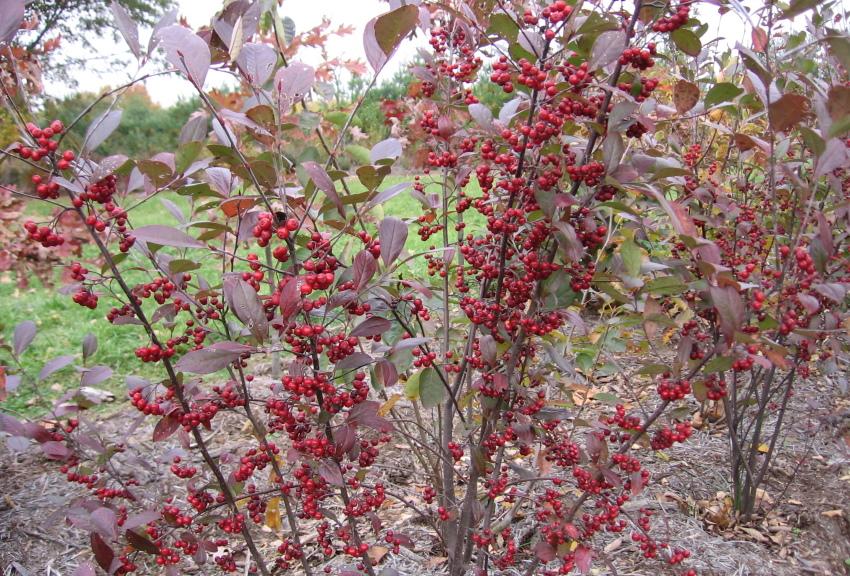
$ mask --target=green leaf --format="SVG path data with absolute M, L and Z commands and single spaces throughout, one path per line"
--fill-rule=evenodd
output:
M 436 368 L 430 367 L 423 370 L 419 379 L 419 391 L 420 401 L 423 407 L 428 408 L 439 406 L 446 396 L 446 390 L 438 372 Z
M 831 138 L 841 136 L 850 130 L 850 115 L 845 115 L 831 125 L 829 131 L 829 137 Z
M 490 17 L 490 23 L 486 33 L 489 35 L 496 35 L 507 40 L 516 41 L 519 29 L 516 23 L 509 15 L 500 12 L 495 14 Z
M 593 395 L 593 399 L 597 401 L 605 403 L 605 404 L 614 405 L 622 403 L 622 400 L 614 394 L 610 393 L 602 392 Z
M 781 19 L 791 19 L 819 5 L 824 0 L 791 0 L 790 5 L 782 14 Z
M 325 114 L 325 119 L 339 127 L 342 127 L 345 123 L 348 117 L 347 113 L 340 111 L 332 111 Z
M 743 89 L 731 83 L 725 82 L 721 82 L 713 86 L 708 92 L 704 100 L 704 105 L 707 109 L 717 104 L 734 100 L 738 96 L 743 93 Z
M 718 356 L 707 362 L 703 369 L 704 373 L 709 374 L 730 370 L 732 368 L 733 360 L 733 356 Z
M 410 376 L 405 383 L 404 390 L 407 397 L 412 400 L 418 399 L 420 395 L 420 382 L 421 372 L 416 372 Z
M 702 45 L 699 39 L 691 30 L 684 28 L 679 28 L 671 33 L 671 38 L 676 46 L 685 53 L 691 56 L 698 56 L 702 49 Z
M 832 35 L 826 38 L 826 40 L 832 53 L 840 62 L 845 69 L 846 70 L 850 70 L 850 39 L 847 37 L 835 31 L 830 31 Z
M 682 293 L 687 288 L 681 280 L 681 279 L 675 276 L 667 276 L 654 279 L 648 282 L 644 287 L 644 291 L 656 294 L 674 295 Z
M 348 145 L 345 149 L 352 157 L 358 164 L 364 165 L 371 164 L 370 160 L 370 156 L 369 149 L 359 145 Z
M 176 153 L 175 160 L 176 172 L 181 175 L 191 164 L 197 157 L 203 147 L 203 143 L 199 141 L 190 141 L 180 147 Z
M 623 260 L 624 266 L 627 274 L 632 277 L 637 277 L 640 272 L 640 270 L 642 259 L 642 254 L 640 248 L 636 245 L 632 239 L 628 239 L 621 244 L 620 249 L 620 253 Z

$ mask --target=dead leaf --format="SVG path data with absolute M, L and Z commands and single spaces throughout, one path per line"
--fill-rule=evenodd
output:
M 832 120 L 836 121 L 847 115 L 850 115 L 850 87 L 844 86 L 833 86 L 829 89 L 827 104 L 827 109 Z
M 788 93 L 783 95 L 780 99 L 770 104 L 769 109 L 769 119 L 772 126 L 776 131 L 787 131 L 805 118 L 809 111 L 810 107 L 810 101 L 806 97 L 801 95 Z
M 389 549 L 383 546 L 377 545 L 371 546 L 367 552 L 367 554 L 373 565 L 377 565 L 385 557 L 389 550 Z
M 826 517 L 831 518 L 835 518 L 842 517 L 844 513 L 842 509 L 834 509 L 836 510 L 831 510 L 822 512 L 821 514 Z
M 279 506 L 280 500 L 278 497 L 273 497 L 268 500 L 266 504 L 265 521 L 266 526 L 275 532 L 279 531 L 282 527 L 281 515 Z
M 680 80 L 674 85 L 673 92 L 673 102 L 677 112 L 681 115 L 693 108 L 699 100 L 700 92 L 697 85 L 685 80 Z

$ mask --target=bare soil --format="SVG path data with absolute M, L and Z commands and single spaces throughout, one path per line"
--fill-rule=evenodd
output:
M 692 551 L 691 566 L 703 575 L 722 576 L 850 575 L 850 400 L 841 397 L 829 381 L 802 382 L 792 402 L 792 416 L 775 472 L 765 487 L 762 514 L 748 526 L 735 526 L 728 499 L 729 487 L 724 477 L 728 448 L 723 424 L 706 421 L 688 442 L 668 451 L 666 457 L 648 453 L 642 455 L 657 482 L 652 482 L 633 505 L 658 509 L 656 535 Z M 81 562 L 92 561 L 88 537 L 65 521 L 64 514 L 86 491 L 68 483 L 54 465 L 37 454 L 13 454 L 0 444 L 0 572 L 5 576 L 18 574 L 71 576 Z M 394 503 L 383 512 L 388 525 L 410 536 L 415 546 L 382 556 L 381 566 L 395 569 L 384 573 L 406 576 L 441 574 L 444 560 L 429 530 L 412 510 Z M 592 573 L 641 576 L 660 574 L 659 564 L 642 562 L 630 539 L 612 537 L 605 548 L 605 560 L 595 562 Z M 381 474 L 413 503 L 418 503 L 422 484 L 411 473 L 410 449 L 400 443 L 380 466 Z M 145 474 L 143 484 L 174 481 L 161 457 L 164 446 L 150 442 L 152 428 L 146 421 L 130 439 L 151 467 Z M 215 432 L 226 445 L 236 446 L 248 437 L 238 421 L 220 418 Z M 136 415 L 118 409 L 109 418 L 110 425 L 120 430 Z M 259 535 L 261 547 L 276 547 L 277 536 L 265 526 Z M 589 402 L 590 413 L 602 406 Z M 517 523 L 527 521 L 519 513 Z

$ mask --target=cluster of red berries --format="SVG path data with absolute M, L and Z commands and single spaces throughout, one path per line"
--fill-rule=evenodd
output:
M 679 4 L 674 15 L 660 18 L 653 24 L 652 31 L 665 33 L 674 31 L 682 26 L 688 21 L 690 10 L 689 2 L 686 1 Z
M 625 49 L 619 59 L 619 63 L 624 66 L 629 65 L 639 70 L 645 70 L 654 66 L 654 61 L 652 57 L 656 54 L 656 46 L 654 42 L 649 42 L 646 48 L 642 49 L 634 47 Z

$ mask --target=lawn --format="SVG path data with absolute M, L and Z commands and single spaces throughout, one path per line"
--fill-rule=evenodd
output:
M 136 375 L 151 379 L 163 377 L 156 365 L 141 363 L 131 352 L 144 342 L 141 327 L 132 325 L 114 326 L 103 318 L 112 305 L 108 294 L 102 294 L 97 310 L 77 306 L 70 295 L 59 294 L 60 283 L 50 289 L 33 278 L 28 289 L 19 289 L 12 277 L 0 276 L 0 332 L 9 343 L 15 325 L 25 320 L 34 320 L 38 329 L 37 335 L 23 356 L 22 365 L 27 374 L 34 377 L 46 362 L 60 355 L 75 354 L 81 364 L 83 339 L 90 333 L 96 337 L 99 345 L 96 354 L 87 360 L 87 365 L 106 365 L 113 369 L 113 376 L 99 385 L 123 396 L 124 380 L 127 375 Z M 79 383 L 79 376 L 70 365 L 42 382 L 25 380 L 18 392 L 10 395 L 3 405 L 7 408 L 31 416 L 44 411 L 48 402 Z M 178 225 L 178 221 L 161 200 L 173 202 L 184 214 L 189 215 L 189 198 L 169 192 L 141 203 L 131 214 L 131 222 L 137 227 L 152 224 Z M 409 192 L 409 188 L 383 204 L 383 215 L 411 219 L 423 213 L 424 209 Z M 441 242 L 441 234 L 435 235 L 426 242 L 417 235 L 418 226 L 414 223 L 410 227 L 406 248 L 412 254 L 424 251 Z M 426 268 L 423 260 L 418 258 L 408 263 L 411 276 L 423 278 Z M 381 186 L 381 190 L 414 179 L 410 176 L 389 176 Z M 215 261 L 209 254 L 196 273 L 215 272 Z M 144 281 L 148 274 L 142 270 L 130 270 L 126 275 L 131 282 Z M 93 261 L 97 254 L 96 246 L 90 245 L 84 248 L 84 260 Z M 481 216 L 469 210 L 466 221 L 473 226 L 481 225 Z M 348 182 L 353 194 L 366 190 L 355 178 Z M 480 194 L 477 183 L 471 182 L 466 191 L 473 196 Z M 0 349 L 0 364 L 13 364 L 5 351 Z M 145 265 L 140 254 L 134 254 L 140 269 Z M 43 207 L 33 204 L 31 213 L 36 216 Z M 133 266 L 129 258 L 122 265 L 123 269 Z M 440 191 L 433 184 L 428 192 Z M 456 234 L 450 224 L 450 239 Z M 96 269 L 96 265 L 88 264 L 89 269 Z

